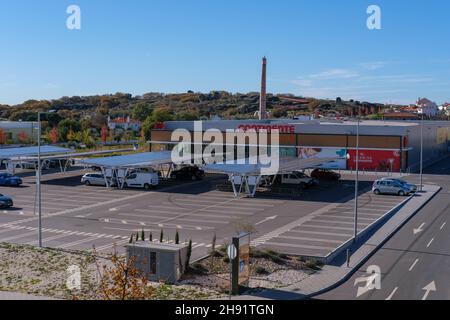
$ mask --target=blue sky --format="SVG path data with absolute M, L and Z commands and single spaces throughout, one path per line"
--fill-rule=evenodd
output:
M 276 93 L 287 93 L 324 98 L 341 98 L 393 103 L 412 103 L 419 97 L 427 97 L 440 103 L 450 100 L 450 41 L 450 3 L 446 0 L 372 0 L 283 0 L 83 0 L 0 0 L 0 103 L 14 104 L 29 99 L 57 98 L 63 96 L 99 94 L 121 92 L 140 94 L 147 92 L 173 92 L 223 90 L 238 92 L 259 91 L 261 57 L 268 56 L 268 91 Z M 382 30 L 368 30 L 366 26 L 367 15 L 366 10 L 370 4 L 380 5 L 382 12 Z M 66 29 L 67 7 L 76 3 L 81 9 L 81 30 Z

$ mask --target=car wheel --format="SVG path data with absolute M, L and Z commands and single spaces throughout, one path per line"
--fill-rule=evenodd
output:
M 374 191 L 375 196 L 376 195 L 380 195 L 381 194 L 379 190 L 377 189 L 375 190 Z
M 301 190 L 303 190 L 307 188 L 307 187 L 306 183 L 302 182 L 302 184 L 301 182 L 299 186 Z
M 128 188 L 128 184 L 126 183 L 124 183 L 123 186 L 124 190 L 126 188 Z
M 398 195 L 401 196 L 405 196 L 405 192 L 401 190 L 401 191 L 398 192 Z
M 146 190 L 150 190 L 150 188 L 151 188 L 149 184 L 144 184 L 144 189 Z
M 87 180 L 83 183 L 87 186 L 90 186 L 91 185 L 90 181 Z
M 172 174 L 172 179 L 177 180 L 177 176 L 175 173 L 173 176 Z
M 192 181 L 196 181 L 197 180 L 197 176 L 194 175 L 191 177 Z

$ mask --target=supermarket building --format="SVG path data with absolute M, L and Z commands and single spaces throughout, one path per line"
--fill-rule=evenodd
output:
M 359 169 L 369 171 L 389 171 L 400 172 L 415 171 L 419 170 L 421 142 L 421 131 L 423 134 L 424 166 L 428 165 L 450 154 L 450 121 L 423 121 L 423 128 L 420 121 L 378 121 L 366 120 L 360 121 L 359 136 L 360 155 L 359 160 Z M 270 131 L 276 128 L 279 132 L 280 155 L 304 158 L 329 158 L 337 155 L 344 159 L 335 162 L 329 167 L 332 169 L 355 170 L 357 121 L 322 121 L 314 120 L 310 121 L 290 120 L 215 120 L 213 121 L 201 121 L 202 133 L 211 129 L 220 130 L 225 135 L 226 131 L 239 129 L 244 132 L 250 130 L 265 130 Z M 157 125 L 151 135 L 151 151 L 169 150 L 173 144 L 167 142 L 173 142 L 172 133 L 179 128 L 189 131 L 193 136 L 200 122 L 188 121 L 168 121 Z M 204 141 L 205 145 L 211 141 Z

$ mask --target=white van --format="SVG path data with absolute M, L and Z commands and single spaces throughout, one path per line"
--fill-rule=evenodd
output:
M 123 187 L 125 188 L 129 187 L 134 188 L 143 188 L 147 190 L 159 184 L 159 177 L 157 172 L 132 172 L 126 176 L 123 183 Z

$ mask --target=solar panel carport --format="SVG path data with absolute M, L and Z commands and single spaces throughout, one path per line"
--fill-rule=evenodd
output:
M 244 191 L 247 195 L 252 197 L 254 196 L 263 176 L 272 176 L 275 178 L 277 174 L 284 173 L 289 173 L 294 171 L 315 168 L 320 166 L 341 159 L 339 158 L 314 158 L 304 159 L 288 157 L 283 157 L 279 159 L 278 166 L 272 169 L 268 165 L 252 162 L 251 159 L 245 159 L 244 163 L 237 163 L 235 160 L 216 164 L 211 164 L 204 166 L 205 171 L 212 173 L 222 173 L 227 174 L 232 185 L 233 191 L 236 197 L 240 196 Z
M 84 159 L 79 161 L 79 163 L 88 167 L 97 167 L 101 168 L 107 186 L 110 188 L 114 180 L 118 181 L 118 186 L 122 189 L 124 179 L 128 174 L 132 170 L 146 168 L 158 169 L 165 165 L 170 165 L 171 169 L 173 164 L 170 151 L 165 151 L 161 152 L 150 152 L 130 154 L 121 156 L 116 156 Z
M 41 146 L 39 151 L 39 147 L 35 146 L 31 147 L 7 148 L 0 149 L 0 162 L 6 162 L 6 167 L 9 172 L 14 173 L 17 164 L 21 164 L 25 161 L 29 160 L 30 157 L 37 157 L 39 153 L 43 156 L 55 155 L 59 155 L 66 154 L 72 151 L 71 149 L 53 146 Z

